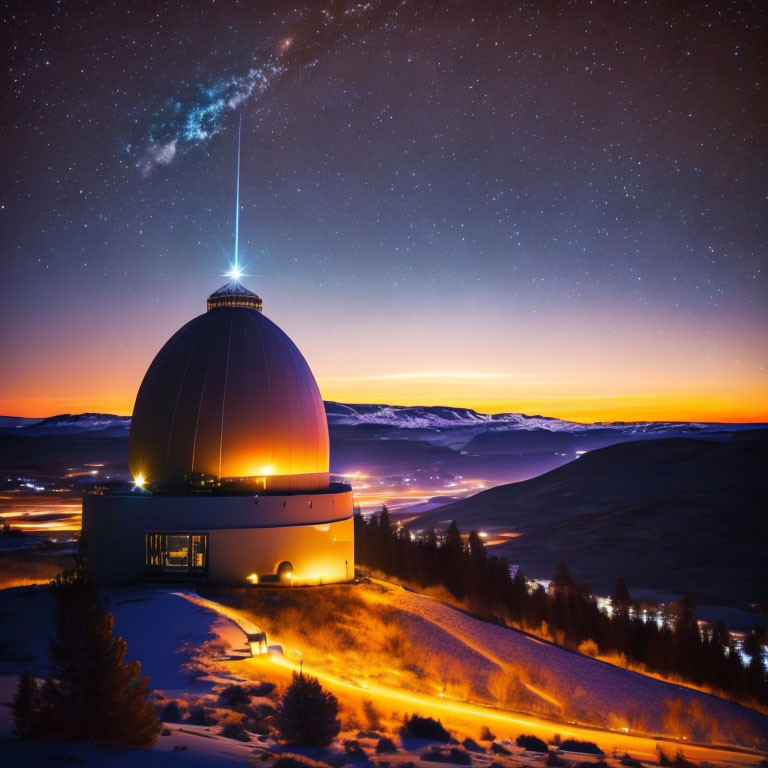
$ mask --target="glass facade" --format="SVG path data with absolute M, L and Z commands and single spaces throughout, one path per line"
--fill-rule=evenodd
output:
M 208 557 L 208 533 L 159 533 L 147 532 L 145 536 L 146 553 L 145 566 L 148 575 L 198 575 L 203 576 L 207 573 Z

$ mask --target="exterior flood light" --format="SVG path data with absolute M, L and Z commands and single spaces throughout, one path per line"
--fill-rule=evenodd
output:
M 142 473 L 140 473 L 134 477 L 134 485 L 136 488 L 143 489 L 146 481 Z
M 255 573 L 251 573 L 251 574 L 247 576 L 247 581 L 252 584 L 255 585 L 259 583 L 259 576 Z

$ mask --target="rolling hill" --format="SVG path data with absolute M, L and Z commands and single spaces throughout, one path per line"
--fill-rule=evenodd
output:
M 689 593 L 700 600 L 731 602 L 768 602 L 765 544 L 768 539 L 768 474 L 768 438 L 763 431 L 726 441 L 675 438 L 627 442 L 592 451 L 578 459 L 538 477 L 522 482 L 499 486 L 428 512 L 414 526 L 440 526 L 454 518 L 462 529 L 508 530 L 520 535 L 495 550 L 521 566 L 528 577 L 547 578 L 559 560 L 566 560 L 577 578 L 599 592 L 609 592 L 618 576 L 623 576 L 631 588 L 652 590 L 655 596 Z

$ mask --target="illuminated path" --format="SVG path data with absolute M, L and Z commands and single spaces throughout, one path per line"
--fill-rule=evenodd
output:
M 403 690 L 374 682 L 348 679 L 334 673 L 304 665 L 303 671 L 318 678 L 332 691 L 360 696 L 390 710 L 440 717 L 458 730 L 477 732 L 484 726 L 509 726 L 512 733 L 499 734 L 501 738 L 515 737 L 524 731 L 548 740 L 557 732 L 564 738 L 573 737 L 597 742 L 609 756 L 615 748 L 619 753 L 627 752 L 643 761 L 657 760 L 656 745 L 661 743 L 671 758 L 676 749 L 682 746 L 688 759 L 730 766 L 754 766 L 759 752 L 744 749 L 697 746 L 684 742 L 639 736 L 543 719 L 537 717 L 454 700 L 444 697 Z M 267 665 L 280 668 L 286 672 L 299 671 L 299 662 L 290 661 L 282 655 L 272 654 L 261 658 L 252 658 L 232 663 L 238 665 L 231 670 L 257 680 L 263 677 L 262 669 Z M 235 622 L 247 633 L 258 630 L 252 622 L 235 609 L 188 593 L 177 593 L 189 600 L 217 612 Z

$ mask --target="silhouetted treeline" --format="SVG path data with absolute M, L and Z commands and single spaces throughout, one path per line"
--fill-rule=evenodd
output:
M 549 593 L 540 585 L 531 592 L 520 569 L 512 579 L 506 559 L 488 555 L 482 539 L 475 530 L 466 537 L 462 536 L 455 521 L 451 523 L 439 545 L 435 534 L 413 541 L 408 532 L 393 525 L 385 507 L 367 520 L 355 514 L 355 556 L 357 562 L 422 587 L 442 585 L 457 599 L 467 601 L 475 614 L 494 621 L 537 629 L 545 623 L 548 632 L 560 645 L 576 650 L 592 640 L 600 654 L 622 654 L 631 662 L 644 665 L 649 671 L 717 689 L 740 699 L 752 699 L 768 705 L 768 679 L 762 664 L 760 648 L 765 639 L 757 629 L 748 636 L 744 650 L 752 656 L 751 664 L 745 668 L 724 624 L 720 623 L 709 631 L 701 632 L 695 619 L 693 602 L 688 597 L 666 607 L 665 622 L 660 626 L 653 617 L 643 621 L 635 610 L 624 581 L 620 578 L 612 595 L 613 615 L 609 616 L 598 608 L 596 597 L 574 581 L 565 562 L 560 564 L 553 575 Z

